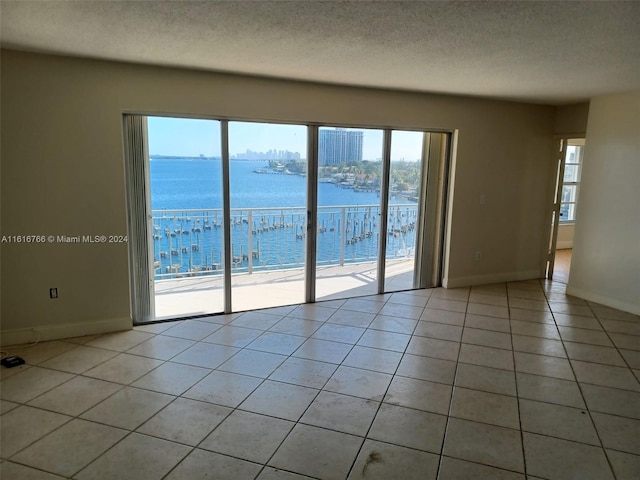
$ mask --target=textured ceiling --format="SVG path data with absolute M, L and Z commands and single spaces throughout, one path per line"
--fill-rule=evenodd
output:
M 575 103 L 598 95 L 640 90 L 640 2 L 530 2 L 322 1 L 1 1 L 1 39 L 3 47 L 57 54 L 332 83 L 501 98 L 553 104 Z

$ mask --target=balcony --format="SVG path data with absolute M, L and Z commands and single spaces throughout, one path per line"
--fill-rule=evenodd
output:
M 204 314 L 223 310 L 223 209 L 203 209 L 199 210 L 169 210 L 153 211 L 150 221 L 153 234 L 153 261 L 157 318 Z M 307 228 L 306 207 L 282 207 L 278 208 L 231 209 L 232 281 L 233 306 L 236 311 L 304 302 L 304 269 Z M 380 229 L 379 224 L 380 213 L 378 205 L 344 205 L 318 208 L 316 290 L 318 300 L 377 293 L 377 264 Z M 417 204 L 392 204 L 388 213 L 385 287 L 393 290 L 412 288 Z

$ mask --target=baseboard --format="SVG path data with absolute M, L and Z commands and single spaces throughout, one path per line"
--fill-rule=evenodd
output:
M 535 270 L 530 271 L 487 274 L 462 277 L 448 278 L 443 279 L 443 286 L 446 288 L 457 288 L 481 285 L 519 281 L 529 280 L 542 278 L 544 276 L 541 271 Z
M 640 305 L 637 303 L 632 303 L 624 301 L 594 292 L 584 289 L 574 287 L 569 284 L 565 292 L 570 295 L 613 308 L 634 314 L 640 315 Z
M 6 330 L 0 332 L 0 342 L 2 346 L 22 344 L 60 339 L 128 330 L 132 328 L 132 320 L 128 317 L 97 321 L 77 323 L 72 323 L 57 325 L 45 325 L 22 329 Z
M 556 246 L 556 250 L 567 249 L 572 249 L 573 245 L 573 240 L 568 240 L 564 241 L 557 241 Z

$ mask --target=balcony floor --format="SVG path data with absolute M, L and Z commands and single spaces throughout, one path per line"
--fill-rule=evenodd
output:
M 232 277 L 233 311 L 241 311 L 295 304 L 304 302 L 304 269 L 292 269 L 248 274 L 239 274 Z M 155 285 L 155 312 L 158 319 L 223 312 L 223 277 L 219 276 L 174 279 L 157 281 Z M 321 267 L 317 268 L 316 297 L 317 301 L 377 294 L 377 279 L 376 262 L 339 266 Z M 413 259 L 400 259 L 386 262 L 386 291 L 411 290 L 413 278 Z

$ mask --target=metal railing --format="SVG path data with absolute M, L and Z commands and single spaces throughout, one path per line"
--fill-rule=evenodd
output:
M 153 267 L 156 280 L 223 274 L 223 209 L 153 210 L 150 219 L 153 238 Z M 234 274 L 304 267 L 307 226 L 307 213 L 305 207 L 274 207 L 231 209 L 232 270 Z M 318 206 L 317 253 L 317 266 L 330 266 L 377 261 L 380 230 L 378 205 Z M 414 253 L 417 203 L 390 205 L 388 222 L 387 259 L 412 258 Z

